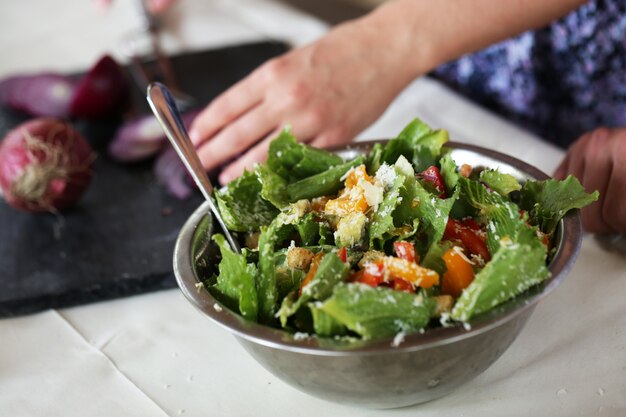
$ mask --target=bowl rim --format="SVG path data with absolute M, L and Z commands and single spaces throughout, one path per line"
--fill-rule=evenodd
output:
M 458 325 L 431 329 L 425 332 L 406 335 L 399 344 L 390 343 L 390 338 L 378 340 L 353 343 L 348 345 L 336 343 L 331 339 L 295 335 L 286 331 L 246 320 L 220 303 L 207 290 L 200 290 L 198 286 L 200 282 L 193 266 L 191 251 L 196 229 L 205 216 L 211 219 L 208 202 L 204 202 L 191 215 L 181 229 L 175 245 L 173 260 L 174 272 L 177 283 L 185 298 L 214 322 L 235 335 L 253 343 L 268 347 L 320 356 L 369 355 L 385 352 L 405 352 L 428 349 L 477 336 L 510 321 L 531 309 L 558 286 L 574 265 L 581 246 L 582 232 L 579 210 L 573 210 L 561 220 L 556 236 L 557 250 L 548 268 L 553 275 L 542 283 L 543 287 L 540 292 L 533 294 L 504 313 L 489 311 L 469 321 L 469 326 Z M 445 148 L 468 150 L 509 165 L 537 180 L 542 180 L 550 178 L 547 174 L 535 167 L 512 156 L 480 146 L 456 142 L 447 142 Z M 335 151 L 366 151 L 377 143 L 384 143 L 388 140 L 373 140 L 353 143 L 328 149 Z M 516 298 L 503 303 L 500 307 L 514 303 Z M 208 229 L 212 234 L 212 221 Z

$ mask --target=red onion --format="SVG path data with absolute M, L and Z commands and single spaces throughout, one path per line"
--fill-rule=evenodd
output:
M 86 140 L 68 124 L 52 118 L 39 118 L 22 124 L 10 131 L 0 145 L 0 187 L 7 203 L 18 209 L 34 212 L 55 212 L 75 204 L 89 184 L 92 173 L 92 166 L 95 156 Z
M 128 86 L 125 76 L 120 66 L 110 56 L 106 55 L 99 60 L 79 82 L 75 90 L 74 95 L 70 104 L 70 114 L 75 117 L 80 117 L 88 119 L 96 119 L 104 117 L 115 111 L 119 111 L 127 98 Z
M 169 194 L 179 199 L 183 200 L 189 197 L 192 193 L 192 189 L 188 180 L 188 176 L 186 168 L 173 148 L 169 147 L 161 153 L 154 166 L 154 170 L 157 181 L 164 186 Z
M 30 115 L 35 116 L 67 117 L 69 113 L 70 102 L 73 96 L 76 84 L 71 78 L 57 74 L 49 73 L 36 74 L 10 77 L 0 81 L 0 101 L 11 109 L 24 112 Z
M 105 117 L 115 112 L 120 112 L 128 95 L 128 84 L 122 68 L 109 56 L 105 54 L 78 82 L 67 76 L 49 72 L 9 77 L 0 81 L 0 102 L 13 110 L 21 111 L 33 116 L 71 117 L 77 117 L 89 119 L 97 119 Z
M 108 151 L 110 156 L 114 159 L 120 162 L 132 162 L 142 160 L 151 157 L 161 150 L 166 139 L 163 131 L 156 118 L 151 115 L 146 115 L 126 122 L 122 125 L 109 145 Z
M 110 156 L 119 162 L 131 162 L 143 160 L 153 156 L 161 150 L 166 142 L 166 138 L 164 133 L 156 118 L 152 115 L 144 115 L 126 122 L 119 128 L 109 146 L 108 151 Z M 181 115 L 184 124 L 188 129 L 194 118 L 199 114 L 200 110 L 191 110 Z

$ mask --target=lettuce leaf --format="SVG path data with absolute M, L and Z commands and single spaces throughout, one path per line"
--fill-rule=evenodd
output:
M 501 246 L 494 256 L 476 276 L 474 280 L 462 293 L 451 313 L 451 318 L 465 322 L 476 315 L 485 312 L 506 301 L 520 294 L 549 277 L 550 273 L 546 266 L 547 248 L 535 238 L 527 243 L 513 243 Z
M 445 184 L 447 193 L 452 194 L 457 184 L 459 176 L 460 176 L 457 172 L 457 166 L 450 153 L 446 153 L 440 160 L 440 172 Z
M 521 195 L 520 207 L 529 212 L 531 221 L 534 224 L 539 225 L 543 232 L 549 234 L 553 233 L 562 217 L 566 215 L 570 210 L 582 208 L 592 203 L 598 199 L 599 195 L 598 190 L 588 194 L 575 176 L 570 175 L 566 179 L 561 181 L 553 179 L 541 181 L 527 181 L 522 188 Z
M 521 185 L 516 178 L 509 174 L 499 172 L 498 170 L 487 169 L 480 172 L 480 180 L 493 190 L 504 196 L 505 196 L 514 191 L 518 191 L 521 189 Z
M 453 195 L 446 199 L 439 198 L 427 191 L 413 176 L 405 179 L 405 185 L 402 202 L 398 207 L 396 215 L 399 218 L 411 219 L 416 218 L 420 219 L 418 231 L 424 234 L 426 238 L 422 243 L 425 248 L 429 248 L 434 243 L 440 241 L 443 236 L 451 209 L 458 197 L 458 191 L 455 191 Z
M 504 237 L 514 242 L 518 242 L 518 234 L 525 229 L 529 229 L 524 219 L 520 219 L 519 210 L 516 205 L 496 192 L 491 192 L 480 182 L 461 177 L 459 179 L 459 187 L 461 198 L 465 200 L 468 204 L 478 209 L 480 215 L 487 224 L 487 245 L 489 250 L 492 255 L 498 251 L 500 247 L 500 242 Z
M 218 293 L 218 299 L 222 299 L 228 307 L 235 310 L 239 310 L 242 316 L 249 320 L 256 321 L 258 314 L 258 301 L 255 280 L 257 269 L 253 263 L 246 263 L 245 255 L 241 254 L 237 254 L 233 252 L 222 234 L 215 234 L 212 238 L 217 244 L 221 253 L 222 259 L 218 267 L 219 271 L 217 278 L 217 282 L 211 289 Z
M 431 245 L 421 261 L 420 265 L 424 267 L 436 271 L 441 277 L 446 272 L 447 268 L 443 258 L 444 253 L 454 245 L 449 241 L 438 241 L 440 242 L 435 242 Z
M 328 314 L 319 307 L 320 303 L 308 303 L 308 306 L 311 312 L 313 322 L 313 326 L 315 334 L 322 337 L 341 336 L 347 334 L 347 328 L 332 316 Z
M 390 165 L 395 163 L 400 156 L 403 155 L 409 160 L 413 160 L 414 151 L 424 137 L 432 132 L 431 128 L 420 120 L 416 118 L 403 129 L 398 136 L 387 143 L 384 148 L 379 162 L 385 162 Z
M 258 245 L 259 251 L 258 276 L 256 281 L 259 304 L 259 321 L 266 324 L 272 324 L 275 320 L 275 315 L 277 307 L 278 294 L 276 260 L 276 247 L 286 239 L 293 230 L 289 215 L 285 213 L 281 213 L 266 227 L 261 227 L 261 232 Z
M 390 189 L 385 194 L 382 202 L 374 213 L 368 229 L 369 239 L 369 244 L 371 248 L 377 247 L 382 248 L 385 240 L 389 233 L 395 228 L 394 223 L 393 212 L 400 203 L 400 189 L 404 186 L 405 178 L 403 175 L 397 175 Z
M 290 293 L 298 289 L 301 282 L 305 275 L 305 271 L 291 268 L 287 265 L 287 249 L 282 249 L 275 253 L 274 265 L 276 270 L 276 275 L 275 273 L 278 298 L 280 301 Z
M 476 315 L 486 311 L 518 295 L 549 277 L 550 273 L 546 266 L 547 248 L 537 237 L 537 228 L 528 225 L 525 218 L 520 218 L 518 207 L 498 193 L 488 191 L 480 182 L 460 177 L 459 184 L 462 193 L 472 205 L 480 210 L 480 214 L 487 220 L 487 242 L 492 258 L 476 276 L 474 280 L 462 293 L 451 313 L 453 319 L 465 321 Z
M 269 165 L 263 164 L 256 168 L 255 172 L 262 187 L 261 190 L 261 197 L 268 201 L 277 208 L 281 209 L 285 207 L 289 204 L 289 199 L 286 191 L 287 181 L 282 177 L 270 169 Z
M 331 295 L 334 287 L 339 283 L 347 279 L 349 272 L 349 266 L 343 263 L 336 253 L 327 253 L 321 260 L 316 273 L 313 278 L 302 290 L 300 296 L 296 299 L 292 296 L 284 300 L 278 313 L 282 326 L 285 326 L 289 317 L 294 314 L 304 305 L 310 301 L 315 300 L 322 301 Z
M 435 165 L 439 158 L 443 145 L 449 140 L 449 136 L 447 130 L 435 130 L 422 138 L 416 143 L 412 159 L 412 162 L 416 172 L 421 172 L 425 170 L 429 167 Z
M 312 246 L 318 244 L 320 237 L 320 223 L 316 220 L 316 216 L 312 213 L 308 213 L 295 224 L 296 229 L 300 237 L 301 241 L 301 246 Z
M 353 160 L 330 167 L 327 167 L 324 171 L 289 184 L 286 189 L 289 201 L 294 202 L 303 199 L 309 199 L 327 195 L 331 195 L 337 192 L 343 185 L 342 176 L 352 168 L 363 164 L 364 159 L 362 155 Z
M 424 328 L 428 323 L 434 312 L 435 300 L 417 295 L 382 287 L 374 287 L 364 284 L 347 284 L 343 283 L 336 286 L 331 297 L 317 307 L 334 319 L 365 339 L 375 339 L 393 336 L 401 332 L 412 333 Z
M 268 153 L 267 166 L 275 173 L 286 180 L 290 183 L 325 171 L 332 167 L 343 163 L 342 158 L 331 152 L 311 147 L 297 142 L 296 138 L 285 128 L 270 144 Z
M 231 182 L 225 187 L 214 194 L 216 198 L 219 210 L 228 228 L 233 231 L 246 232 L 258 231 L 262 225 L 268 225 L 278 213 L 277 209 L 262 197 L 262 185 L 255 173 L 251 172 L 245 171 L 243 175 Z
M 366 171 L 371 174 L 375 173 L 380 167 L 382 162 L 383 150 L 383 146 L 379 143 L 375 143 L 367 155 L 365 161 Z

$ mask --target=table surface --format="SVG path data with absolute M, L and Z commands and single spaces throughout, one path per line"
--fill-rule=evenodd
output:
M 176 289 L 62 310 L 52 310 L 25 317 L 0 320 L 0 414 L 8 416 L 254 416 L 258 415 L 297 416 L 462 416 L 625 416 L 626 408 L 626 257 L 602 249 L 593 236 L 585 236 L 580 257 L 564 283 L 539 305 L 518 338 L 502 357 L 478 378 L 444 398 L 418 406 L 386 411 L 363 410 L 326 402 L 296 391 L 258 365 L 229 334 L 202 317 Z M 72 0 L 61 3 L 41 0 L 22 0 L 0 4 L 1 49 L 0 77 L 19 71 L 53 70 L 70 71 L 86 68 L 105 51 L 119 58 L 119 39 L 137 26 L 135 3 L 116 0 L 107 12 L 98 11 L 94 1 Z M 508 153 L 551 173 L 564 153 L 455 94 L 430 79 L 418 79 L 405 90 L 374 125 L 359 136 L 359 140 L 392 136 L 416 115 L 434 126 L 448 128 L 454 140 L 477 144 Z M 271 0 L 181 0 L 167 18 L 166 50 L 171 53 L 273 38 L 300 45 L 321 36 L 328 28 L 319 21 Z

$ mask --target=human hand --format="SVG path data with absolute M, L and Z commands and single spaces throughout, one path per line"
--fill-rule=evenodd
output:
M 146 8 L 150 13 L 159 14 L 164 12 L 172 5 L 177 1 L 175 0 L 142 0 L 144 3 Z M 97 6 L 102 9 L 106 9 L 109 7 L 113 0 L 96 0 Z
M 143 0 L 148 11 L 155 14 L 159 14 L 164 12 L 172 6 L 177 0 Z
M 375 22 L 362 19 L 338 27 L 317 42 L 289 52 L 264 64 L 250 75 L 214 100 L 195 120 L 190 130 L 191 139 L 198 148 L 199 157 L 207 171 L 216 168 L 235 156 L 246 152 L 223 170 L 219 178 L 221 183 L 225 183 L 240 175 L 244 168 L 250 168 L 265 158 L 270 141 L 285 125 L 290 125 L 294 134 L 298 139 L 319 147 L 347 143 L 379 116 L 398 93 L 414 77 L 402 45 L 403 37 L 397 35 L 393 42 L 382 34 Z
M 560 180 L 571 173 L 578 178 L 589 193 L 597 189 L 600 194 L 598 200 L 581 211 L 582 222 L 586 231 L 597 233 L 619 233 L 626 236 L 626 128 L 614 129 L 600 128 L 584 135 L 575 142 L 569 149 L 565 158 L 555 172 L 554 176 Z

